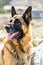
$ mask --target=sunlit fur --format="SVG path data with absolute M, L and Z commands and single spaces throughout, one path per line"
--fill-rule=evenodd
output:
M 32 34 L 31 34 L 31 22 L 30 19 L 29 20 L 30 23 L 29 23 L 29 25 L 26 24 L 23 18 L 22 18 L 22 16 L 19 15 L 16 15 L 10 18 L 10 20 L 14 21 L 15 19 L 20 19 L 20 21 L 22 23 L 22 28 L 24 33 L 25 33 L 25 36 L 23 38 L 17 41 L 17 39 L 14 38 L 12 40 L 10 40 L 7 37 L 5 38 L 4 43 L 5 44 L 5 47 L 4 47 L 3 63 L 4 63 L 4 65 L 24 65 L 25 64 L 25 65 L 27 65 L 27 62 L 29 64 L 30 63 L 31 55 L 32 52 L 31 52 L 31 49 L 32 49 L 32 43 L 31 43 L 31 40 L 32 40 Z M 19 59 L 18 59 L 18 64 L 17 64 L 17 59 L 15 59 L 15 55 L 11 54 L 8 50 L 9 49 L 10 51 L 13 51 L 15 49 L 18 56 L 19 56 Z M 15 48 L 12 49 L 12 47 L 10 46 L 11 41 L 15 45 Z M 20 46 L 23 48 L 23 51 L 20 49 Z M 23 58 L 23 61 L 21 62 L 20 59 Z M 20 42 L 20 45 L 19 45 L 19 42 Z M 24 64 L 21 63 L 24 62 Z M 6 48 L 6 47 L 8 47 Z M 9 33 L 8 34 L 9 34 Z M 8 49 L 7 49 L 8 48 Z

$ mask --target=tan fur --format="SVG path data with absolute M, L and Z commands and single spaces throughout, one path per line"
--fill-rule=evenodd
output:
M 31 30 L 30 26 L 31 28 L 31 24 L 29 24 L 28 28 L 27 26 L 24 22 L 24 21 L 21 16 L 16 15 L 13 17 L 9 19 L 14 20 L 17 18 L 19 18 L 22 23 L 22 28 L 25 34 L 25 35 L 20 41 L 20 43 L 24 51 L 24 52 L 21 51 L 20 46 L 16 39 L 12 39 L 10 42 L 10 39 L 9 41 L 7 37 L 5 38 L 4 43 L 5 45 L 4 50 L 3 61 L 4 65 L 23 65 L 26 64 L 27 65 L 28 62 L 28 65 L 30 61 L 28 60 L 31 58 L 31 54 L 32 44 L 30 43 L 32 38 Z M 10 49 L 8 50 L 13 51 L 10 45 L 11 41 L 15 46 L 15 48 L 12 48 L 16 50 L 16 54 L 19 56 L 19 60 L 16 59 L 15 57 L 16 56 L 12 54 L 7 50 Z M 24 64 L 22 64 L 22 60 L 20 59 L 23 59 Z M 9 49 L 6 48 L 7 46 L 8 48 Z M 18 64 L 17 63 L 18 60 Z M 8 34 L 9 34 L 9 33 L 8 32 Z

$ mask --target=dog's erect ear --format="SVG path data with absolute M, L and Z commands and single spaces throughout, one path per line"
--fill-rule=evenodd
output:
M 31 19 L 32 21 L 32 13 L 31 15 L 32 11 L 32 7 L 30 5 L 26 10 L 22 17 L 23 17 L 24 20 L 27 25 L 29 25 L 30 21 Z
M 13 5 L 11 8 L 11 13 L 12 17 L 17 14 L 15 9 Z

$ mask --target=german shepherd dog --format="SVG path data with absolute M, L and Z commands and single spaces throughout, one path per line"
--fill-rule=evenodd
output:
M 19 15 L 17 14 L 15 9 L 13 5 L 11 8 L 11 13 L 12 17 L 11 17 L 9 22 L 11 22 L 5 26 L 5 28 L 8 34 L 4 41 L 4 45 L 5 45 L 4 49 L 3 60 L 3 64 L 6 65 L 29 65 L 30 63 L 31 58 L 31 54 L 32 44 L 30 43 L 32 38 L 31 31 L 31 25 L 32 15 L 31 17 L 32 8 L 30 5 L 26 10 L 23 15 Z

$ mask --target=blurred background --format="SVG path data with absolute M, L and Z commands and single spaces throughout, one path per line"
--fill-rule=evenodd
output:
M 0 43 L 2 43 L 4 39 L 5 38 L 7 33 L 6 32 L 4 28 L 4 25 L 9 22 L 8 20 L 10 16 L 11 18 L 11 13 L 10 12 L 12 4 L 16 9 L 16 10 L 19 14 L 23 14 L 27 7 L 31 5 L 32 7 L 32 24 L 31 22 L 32 28 L 32 34 L 33 38 L 32 42 L 34 46 L 37 46 L 39 42 L 43 40 L 43 0 L 0 0 Z

